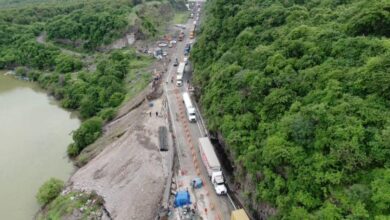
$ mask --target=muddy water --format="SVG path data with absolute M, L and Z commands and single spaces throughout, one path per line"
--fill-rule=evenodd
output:
M 19 81 L 0 72 L 0 219 L 19 220 L 25 220 L 32 219 L 39 208 L 35 198 L 36 193 L 41 184 L 51 177 L 55 177 L 65 180 L 69 177 L 74 168 L 66 156 L 66 147 L 71 141 L 71 137 L 70 132 L 78 128 L 80 123 L 79 120 L 70 113 L 59 107 L 55 101 L 31 83 Z

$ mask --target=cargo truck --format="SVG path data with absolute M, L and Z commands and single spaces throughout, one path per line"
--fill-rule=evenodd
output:
M 177 74 L 180 75 L 180 74 L 183 75 L 184 74 L 185 64 L 184 62 L 180 62 L 178 67 L 177 70 Z
M 181 41 L 182 41 L 184 37 L 184 33 L 185 32 L 181 31 L 178 37 L 178 40 Z
M 244 210 L 243 209 L 240 209 L 232 211 L 231 218 L 231 220 L 250 220 L 248 216 Z
M 221 166 L 214 149 L 209 138 L 205 137 L 202 137 L 198 139 L 199 144 L 199 148 L 203 164 L 205 166 L 212 183 L 217 194 L 218 195 L 222 195 L 227 194 L 227 189 L 224 183 L 224 179 L 223 174 L 221 170 Z
M 185 105 L 188 119 L 191 122 L 196 122 L 196 111 L 192 104 L 192 102 L 188 93 L 186 92 L 185 91 L 182 95 L 183 97 L 183 101 Z
M 176 85 L 179 87 L 183 85 L 183 74 L 178 74 L 176 80 Z
M 184 62 L 181 62 L 178 67 L 177 71 L 177 75 L 176 82 L 177 86 L 182 86 L 183 84 L 183 79 L 185 64 Z

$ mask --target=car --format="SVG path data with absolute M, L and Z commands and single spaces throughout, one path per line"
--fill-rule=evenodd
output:
M 162 42 L 157 45 L 160 47 L 164 47 L 168 46 L 168 44 L 164 42 Z
M 180 24 L 176 24 L 175 26 L 182 29 L 186 29 L 186 25 Z

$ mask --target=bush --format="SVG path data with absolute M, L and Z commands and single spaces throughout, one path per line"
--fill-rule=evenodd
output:
M 27 74 L 27 69 L 24 67 L 17 67 L 15 70 L 16 75 L 23 77 L 25 77 Z
M 57 57 L 55 61 L 56 65 L 56 71 L 60 73 L 66 73 L 80 70 L 82 67 L 82 63 L 79 59 L 71 57 L 72 56 L 62 54 Z
M 104 121 L 108 121 L 112 120 L 115 116 L 116 114 L 116 110 L 113 108 L 106 108 L 99 112 L 98 116 L 102 118 Z
M 76 144 L 74 143 L 72 143 L 68 145 L 67 152 L 70 157 L 75 157 L 79 154 L 79 150 Z
M 38 192 L 36 196 L 38 203 L 43 206 L 47 205 L 49 203 L 55 199 L 61 192 L 64 186 L 64 182 L 61 180 L 53 178 L 52 178 L 47 181 L 40 187 Z
M 39 77 L 42 73 L 38 71 L 33 70 L 33 71 L 28 72 L 27 76 L 33 81 L 37 81 L 39 78 Z
M 76 130 L 73 134 L 73 139 L 75 143 L 68 146 L 68 155 L 72 157 L 76 156 L 87 146 L 92 143 L 101 135 L 102 131 L 103 121 L 101 118 L 97 117 L 93 117 L 83 122 L 79 129 Z

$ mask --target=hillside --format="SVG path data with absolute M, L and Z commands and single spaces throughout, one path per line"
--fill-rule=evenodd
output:
M 332 1 L 300 0 L 288 1 L 266 0 L 215 0 L 209 2 L 200 36 L 191 55 L 195 65 L 195 75 L 201 106 L 211 131 L 222 135 L 227 151 L 234 163 L 236 184 L 248 208 L 257 219 L 271 217 L 278 219 L 389 219 L 390 212 L 390 64 L 390 1 L 346 0 Z
M 12 1 L 2 0 L 0 4 L 4 6 L 0 9 L 0 69 L 16 69 L 16 73 L 21 76 L 37 82 L 51 94 L 61 101 L 61 105 L 65 108 L 78 111 L 82 119 L 86 120 L 80 128 L 73 136 L 75 143 L 69 146 L 68 152 L 69 156 L 77 156 L 82 149 L 93 142 L 101 133 L 102 123 L 111 120 L 115 115 L 117 107 L 125 100 L 133 96 L 145 86 L 150 76 L 144 69 L 150 64 L 152 59 L 138 54 L 133 50 L 129 49 L 110 51 L 105 53 L 99 52 L 99 48 L 113 42 L 128 33 L 132 33 L 144 39 L 156 38 L 174 14 L 172 5 L 165 1 L 151 1 L 147 2 L 118 0 L 113 1 L 101 0 L 66 1 L 50 0 Z M 160 16 L 160 12 L 164 12 L 164 16 Z
M 83 121 L 80 127 L 72 133 L 73 142 L 68 146 L 67 153 L 76 166 L 95 168 L 109 157 L 117 163 L 110 163 L 109 175 L 96 177 L 94 170 L 86 172 L 81 168 L 74 172 L 84 172 L 80 177 L 69 180 L 64 188 L 62 181 L 51 179 L 42 186 L 37 197 L 42 208 L 35 218 L 40 219 L 100 219 L 109 216 L 125 219 L 150 219 L 136 216 L 154 216 L 162 196 L 165 174 L 159 168 L 164 166 L 154 137 L 144 137 L 153 140 L 146 142 L 140 137 L 145 134 L 157 133 L 154 126 L 150 130 L 141 129 L 143 113 L 138 109 L 136 117 L 132 111 L 149 90 L 144 90 L 152 79 L 152 68 L 156 69 L 159 64 L 150 56 L 137 52 L 135 47 L 130 47 L 127 35 L 134 36 L 137 46 L 154 45 L 157 38 L 161 37 L 170 23 L 184 15 L 178 16 L 175 10 L 184 7 L 183 1 L 92 0 L 0 0 L 0 70 L 10 70 L 15 72 L 16 76 L 22 79 L 36 82 L 49 94 L 56 98 L 62 107 L 75 112 Z M 126 196 L 142 192 L 133 185 L 141 185 L 150 194 L 141 202 L 137 202 L 137 196 L 134 197 L 136 211 L 124 208 L 130 202 Z M 142 141 L 139 145 L 137 141 L 124 144 L 121 152 L 111 152 L 113 148 L 128 139 L 132 135 L 136 135 Z M 141 134 L 126 133 L 130 126 L 137 126 Z M 138 168 L 145 163 L 144 158 L 154 160 L 146 163 L 153 172 Z M 127 42 L 122 46 L 110 46 L 123 39 Z M 100 178 L 108 185 L 94 187 Z M 134 151 L 135 159 L 128 160 L 130 149 Z M 141 156 L 141 150 L 136 148 L 146 146 Z M 142 178 L 135 178 L 138 173 L 143 173 Z M 89 193 L 79 191 L 91 188 Z M 105 165 L 96 172 L 103 172 Z M 153 123 L 148 122 L 147 126 L 151 127 Z M 116 118 L 118 110 L 121 117 Z M 120 163 L 126 159 L 126 165 Z M 166 121 L 162 118 L 160 124 Z M 141 205 L 144 210 L 138 210 Z M 134 176 L 127 174 L 133 172 Z M 121 49 L 112 48 L 125 47 Z

